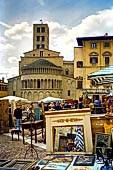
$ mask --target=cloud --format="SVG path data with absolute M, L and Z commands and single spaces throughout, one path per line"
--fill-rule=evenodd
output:
M 43 6 L 45 4 L 44 1 L 45 0 L 39 0 L 40 5 Z
M 20 60 L 15 57 L 9 57 L 8 60 L 8 62 L 12 64 L 13 63 L 18 63 L 19 61 Z
M 7 43 L 8 44 L 4 43 L 0 43 L 0 52 L 5 52 L 3 53 L 10 51 L 8 50 L 12 50 L 13 48 L 13 51 L 15 47 L 11 44 Z
M 89 16 L 83 19 L 80 24 L 71 28 L 69 28 L 56 22 L 46 22 L 49 24 L 50 30 L 50 47 L 57 51 L 59 51 L 62 53 L 60 54 L 64 56 L 64 59 L 69 60 L 73 60 L 74 56 L 73 48 L 76 46 L 78 46 L 77 43 L 76 39 L 77 37 L 94 36 L 103 36 L 107 31 L 108 35 L 112 35 L 113 33 L 113 22 L 111 22 L 113 17 L 113 8 L 105 10 L 101 11 L 100 11 L 95 14 Z
M 1 25 L 7 28 L 10 28 L 11 26 L 1 21 L 0 20 L 0 25 Z
M 15 40 L 22 40 L 23 37 L 27 37 L 27 38 L 31 37 L 32 33 L 32 27 L 27 23 L 29 22 L 23 22 L 19 24 L 16 24 L 8 29 L 6 31 L 5 29 L 4 35 L 8 38 Z

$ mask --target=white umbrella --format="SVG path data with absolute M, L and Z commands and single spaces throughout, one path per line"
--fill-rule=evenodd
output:
M 28 100 L 24 98 L 13 96 L 5 96 L 7 97 L 0 98 L 0 100 L 9 100 L 9 102 L 13 101 L 14 99 L 15 102 L 22 101 L 27 102 Z
M 37 102 L 42 103 L 40 102 L 46 103 L 59 101 L 64 101 L 64 99 L 52 97 L 49 97 L 45 98 Z

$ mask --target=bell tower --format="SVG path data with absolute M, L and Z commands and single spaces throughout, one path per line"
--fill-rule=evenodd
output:
M 33 50 L 36 49 L 44 48 L 45 49 L 49 49 L 49 29 L 48 24 L 43 24 L 41 21 L 41 24 L 33 24 Z

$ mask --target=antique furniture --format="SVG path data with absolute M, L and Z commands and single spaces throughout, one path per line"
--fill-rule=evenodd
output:
M 13 140 L 13 134 L 17 134 L 18 135 L 18 139 L 19 141 L 19 136 L 20 130 L 18 129 L 13 129 L 11 130 L 12 142 Z

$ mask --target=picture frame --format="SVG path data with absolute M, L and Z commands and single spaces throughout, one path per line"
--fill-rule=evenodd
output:
M 111 135 L 107 133 L 96 133 L 95 136 L 95 146 L 94 150 L 96 154 L 96 149 L 97 147 L 101 147 L 102 149 L 102 154 L 105 155 L 106 155 L 106 148 L 110 147 L 111 143 Z
M 64 156 L 55 156 L 52 160 L 51 162 L 59 162 L 59 163 L 72 162 L 73 161 L 73 157 L 72 156 L 68 156 L 62 155 Z
M 0 167 L 2 167 L 10 162 L 10 160 L 2 159 L 0 159 Z
M 33 160 L 23 159 L 13 159 L 13 160 L 4 166 L 4 167 L 11 168 L 15 168 L 23 170 L 27 170 L 31 167 L 37 162 Z
M 47 165 L 42 168 L 42 170 L 67 170 L 67 169 L 70 165 L 72 163 L 68 162 L 64 163 L 54 162 L 49 162 Z
M 94 166 L 95 160 L 95 155 L 78 155 L 77 158 L 76 158 L 74 163 L 73 166 Z
M 77 167 L 72 167 L 71 170 L 98 170 L 98 167 L 96 166 L 75 166 Z

